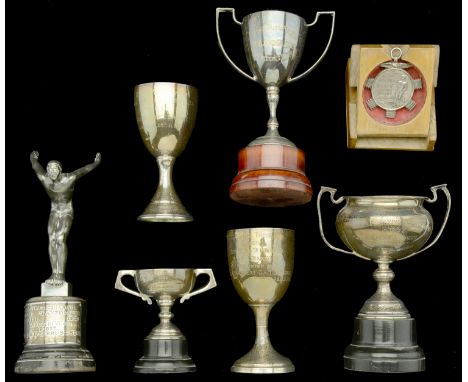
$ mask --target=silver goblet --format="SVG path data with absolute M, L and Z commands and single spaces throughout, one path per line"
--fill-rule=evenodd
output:
M 395 275 L 388 265 L 396 260 L 406 259 L 420 253 L 433 246 L 440 237 L 445 227 L 451 207 L 451 196 L 445 184 L 430 188 L 434 197 L 389 195 L 379 196 L 347 196 L 334 199 L 335 189 L 322 186 L 317 201 L 320 233 L 325 243 L 333 250 L 353 255 L 376 262 L 378 267 L 373 276 L 377 284 L 377 290 L 366 302 L 355 319 L 353 342 L 346 348 L 344 356 L 344 367 L 349 370 L 372 372 L 416 372 L 425 370 L 425 358 L 423 350 L 417 345 L 415 320 L 411 317 L 403 302 L 392 293 L 390 283 Z M 321 196 L 326 192 L 330 193 L 331 201 L 336 204 L 346 201 L 345 205 L 338 214 L 336 220 L 336 229 L 341 239 L 351 251 L 344 250 L 331 245 L 326 238 L 323 230 L 320 205 Z M 431 215 L 423 206 L 424 202 L 433 203 L 437 200 L 437 190 L 443 190 L 447 199 L 447 210 L 440 229 L 431 243 L 422 248 L 431 235 L 433 228 L 433 221 Z
M 236 290 L 243 300 L 252 308 L 256 319 L 257 333 L 254 346 L 246 355 L 236 361 L 230 370 L 234 372 L 262 374 L 269 373 L 285 373 L 294 371 L 294 366 L 290 360 L 276 352 L 269 339 L 268 328 L 268 319 L 271 309 L 284 295 L 288 287 L 292 275 L 294 259 L 294 231 L 280 228 L 248 228 L 246 229 L 234 229 L 227 232 L 227 239 L 228 259 L 231 278 Z
M 195 122 L 198 98 L 197 88 L 191 86 L 177 83 L 156 82 L 136 85 L 134 97 L 136 116 L 140 133 L 147 149 L 156 158 L 159 169 L 159 184 L 156 192 L 143 214 L 138 217 L 139 221 L 156 222 L 185 222 L 194 220 L 182 204 L 173 186 L 172 173 L 174 162 L 184 149 L 191 135 Z

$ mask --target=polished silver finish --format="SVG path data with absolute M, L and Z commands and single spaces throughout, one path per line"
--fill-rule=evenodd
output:
M 139 129 L 142 138 L 148 151 L 156 158 L 159 169 L 159 182 L 157 190 L 150 203 L 142 214 L 137 218 L 141 221 L 152 222 L 186 222 L 194 220 L 182 204 L 173 186 L 172 177 L 172 171 L 175 159 L 182 153 L 191 135 L 195 123 L 198 100 L 198 93 L 195 87 L 177 83 L 156 82 L 137 85 L 135 88 L 134 99 L 136 115 Z
M 294 231 L 280 228 L 270 228 L 258 228 L 236 229 L 228 231 L 227 238 L 228 259 L 231 278 L 238 294 L 253 310 L 256 320 L 256 339 L 253 348 L 245 355 L 234 363 L 231 369 L 232 372 L 261 374 L 284 373 L 293 372 L 295 368 L 291 361 L 277 352 L 270 342 L 268 330 L 268 319 L 271 309 L 284 295 L 288 287 L 292 275 L 294 259 Z
M 51 200 L 51 210 L 48 223 L 49 245 L 49 256 L 53 273 L 41 286 L 41 297 L 35 297 L 28 300 L 25 305 L 24 322 L 24 349 L 15 365 L 15 372 L 21 374 L 88 372 L 95 371 L 95 362 L 90 352 L 86 349 L 85 338 L 86 302 L 82 299 L 71 296 L 71 285 L 65 281 L 65 270 L 68 251 L 66 241 L 72 224 L 74 213 L 72 203 L 72 196 L 76 180 L 88 173 L 98 166 L 102 158 L 98 152 L 94 162 L 70 173 L 63 173 L 61 164 L 57 161 L 50 161 L 47 166 L 47 171 L 43 169 L 38 160 L 40 154 L 34 150 L 30 155 L 31 164 L 38 178 L 41 182 Z
M 42 167 L 38 160 L 40 154 L 34 150 L 30 155 L 30 159 L 32 167 L 41 183 L 45 189 L 51 201 L 51 209 L 48 224 L 49 246 L 49 255 L 52 271 L 52 275 L 44 282 L 42 295 L 53 295 L 57 296 L 61 295 L 65 296 L 70 295 L 71 290 L 66 286 L 65 275 L 65 270 L 68 252 L 66 241 L 73 221 L 74 213 L 72 202 L 73 193 L 76 180 L 87 174 L 98 166 L 101 160 L 101 155 L 97 152 L 94 162 L 76 170 L 70 173 L 63 173 L 61 164 L 57 161 L 50 161 L 47 165 L 47 171 Z
M 393 261 L 409 258 L 426 250 L 435 244 L 444 230 L 451 208 L 451 196 L 445 184 L 431 187 L 433 198 L 418 196 L 348 196 L 335 199 L 336 188 L 321 187 L 317 200 L 320 233 L 325 243 L 334 250 L 377 262 L 378 267 L 373 276 L 377 284 L 377 290 L 365 303 L 359 313 L 355 323 L 356 332 L 352 344 L 347 350 L 345 366 L 354 370 L 384 372 L 402 372 L 421 371 L 424 367 L 424 356 L 422 350 L 415 343 L 415 324 L 403 302 L 392 293 L 390 283 L 395 275 L 388 265 Z M 336 229 L 341 239 L 351 251 L 344 250 L 331 245 L 326 238 L 323 230 L 320 204 L 323 193 L 329 193 L 332 203 L 339 204 L 346 200 L 346 204 L 339 212 L 336 219 Z M 443 190 L 447 199 L 447 209 L 439 231 L 430 244 L 423 248 L 433 231 L 433 221 L 431 215 L 423 206 L 423 202 L 434 203 L 437 199 L 437 190 Z M 388 343 L 380 342 L 373 344 L 366 343 L 366 349 L 363 348 L 363 337 L 374 335 L 385 326 L 391 335 L 387 336 Z M 388 323 L 388 320 L 404 320 L 397 324 Z M 362 327 L 374 334 L 363 332 Z M 399 336 L 398 325 L 403 334 Z
M 195 371 L 195 366 L 187 353 L 186 339 L 178 327 L 171 322 L 172 317 L 171 308 L 175 300 L 179 297 L 181 303 L 196 295 L 213 288 L 217 286 L 212 269 L 145 269 L 141 270 L 122 270 L 118 272 L 114 288 L 138 297 L 152 305 L 152 298 L 156 301 L 160 309 L 159 317 L 160 322 L 149 334 L 145 339 L 145 355 L 136 363 L 134 371 L 138 373 L 175 373 Z M 193 291 L 196 279 L 201 273 L 210 276 L 207 284 Z M 130 276 L 134 279 L 137 291 L 126 287 L 122 282 L 123 276 Z M 167 348 L 161 352 L 160 348 Z
M 266 135 L 256 139 L 248 145 L 277 144 L 295 146 L 291 141 L 279 135 L 278 129 L 279 125 L 276 115 L 276 111 L 279 98 L 279 88 L 287 83 L 290 83 L 302 78 L 308 74 L 318 65 L 325 55 L 330 45 L 334 30 L 335 12 L 317 12 L 315 19 L 312 23 L 308 24 L 300 17 L 291 13 L 274 10 L 263 11 L 250 14 L 244 17 L 241 23 L 237 20 L 234 8 L 216 8 L 216 27 L 218 43 L 222 53 L 233 68 L 245 77 L 261 84 L 266 89 L 270 115 L 267 125 L 268 129 Z M 332 15 L 332 23 L 330 36 L 324 51 L 314 64 L 302 74 L 293 77 L 294 72 L 301 58 L 308 27 L 315 25 L 320 15 Z M 220 12 L 231 12 L 234 22 L 242 27 L 242 31 L 245 51 L 248 64 L 253 76 L 240 69 L 227 54 L 221 39 L 219 27 L 219 16 Z
M 390 54 L 393 61 L 383 63 L 379 66 L 385 68 L 375 78 L 369 77 L 364 85 L 371 90 L 371 96 L 366 102 L 370 110 L 379 107 L 383 109 L 387 118 L 395 118 L 397 110 L 404 108 L 411 111 L 416 106 L 416 102 L 412 99 L 415 89 L 422 89 L 422 79 L 413 79 L 409 73 L 405 69 L 412 67 L 409 63 L 399 61 L 402 56 L 402 49 L 398 47 L 393 47 Z
M 85 348 L 85 334 L 86 302 L 80 298 L 68 296 L 42 296 L 29 299 L 25 304 L 24 327 L 24 339 L 25 345 L 22 353 L 15 365 L 15 372 L 21 374 L 69 373 L 76 372 L 92 372 L 96 370 L 95 362 L 90 352 Z

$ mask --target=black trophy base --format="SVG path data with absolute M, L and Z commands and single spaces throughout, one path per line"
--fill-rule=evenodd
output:
M 416 344 L 416 327 L 414 318 L 402 319 L 375 319 L 355 318 L 353 341 L 345 350 L 344 359 L 344 368 L 349 370 L 366 372 L 387 373 L 399 373 L 420 372 L 425 370 L 425 358 L 423 350 Z
M 77 372 L 94 372 L 96 369 L 96 365 L 91 353 L 87 350 L 75 345 L 71 346 L 61 345 L 48 345 L 46 346 L 33 346 L 25 347 L 21 355 L 15 365 L 15 373 L 20 374 L 72 373 Z
M 144 339 L 144 356 L 137 361 L 133 371 L 136 373 L 184 373 L 196 371 L 196 367 L 192 360 L 188 355 L 187 347 L 187 343 L 185 339 Z

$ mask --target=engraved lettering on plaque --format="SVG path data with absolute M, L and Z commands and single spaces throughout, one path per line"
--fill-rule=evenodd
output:
M 47 303 L 27 304 L 25 311 L 25 342 L 29 345 L 35 345 L 61 343 L 81 343 L 81 328 L 80 315 L 81 313 L 80 304 L 61 303 L 56 302 L 52 303 Z

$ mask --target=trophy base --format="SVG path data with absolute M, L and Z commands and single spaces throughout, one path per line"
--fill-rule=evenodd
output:
M 85 331 L 86 302 L 80 298 L 69 296 L 43 296 L 29 299 L 25 305 L 24 325 L 25 329 L 25 347 L 15 366 L 15 373 L 22 374 L 63 373 L 82 372 L 92 372 L 96 369 L 94 360 L 91 354 L 85 347 L 85 338 L 81 336 Z
M 349 370 L 366 372 L 389 373 L 399 373 L 420 372 L 425 370 L 425 358 L 423 350 L 416 344 L 416 327 L 414 318 L 404 319 L 371 319 L 355 318 L 353 342 L 345 349 L 344 360 L 344 368 Z
M 187 348 L 187 343 L 185 339 L 145 339 L 144 344 L 144 356 L 137 361 L 133 371 L 136 373 L 150 374 L 159 373 L 181 373 L 194 372 L 196 371 L 196 367 L 192 360 L 188 355 Z
M 274 349 L 270 347 L 266 349 L 256 345 L 251 351 L 241 358 L 237 360 L 231 368 L 231 371 L 237 373 L 264 374 L 277 374 L 295 372 L 295 367 L 289 358 L 283 356 L 277 353 Z
M 94 359 L 89 351 L 78 346 L 66 346 L 60 345 L 56 347 L 49 345 L 47 346 L 33 346 L 24 349 L 21 355 L 15 365 L 15 373 L 20 374 L 38 374 L 88 372 L 93 372 L 97 369 Z
M 249 146 L 239 151 L 238 158 L 238 173 L 232 183 L 230 190 L 230 198 L 242 204 L 266 207 L 284 207 L 308 203 L 312 197 L 312 190 L 311 185 L 304 172 L 305 160 L 303 151 L 295 147 L 277 144 L 266 144 Z

